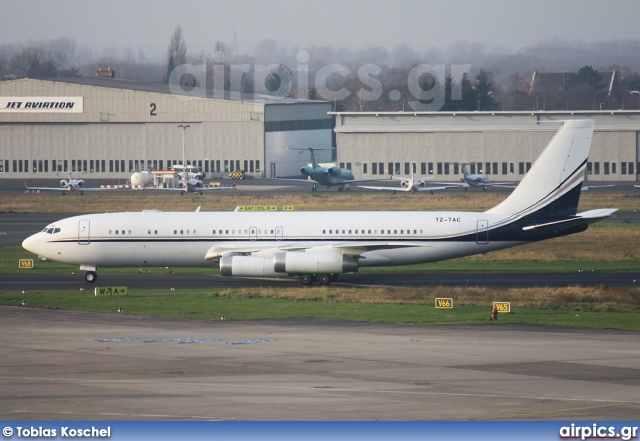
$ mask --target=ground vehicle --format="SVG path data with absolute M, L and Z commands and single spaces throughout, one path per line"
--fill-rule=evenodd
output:
M 245 175 L 245 174 L 244 170 L 235 170 L 230 173 L 229 174 L 229 178 L 234 179 L 244 179 Z

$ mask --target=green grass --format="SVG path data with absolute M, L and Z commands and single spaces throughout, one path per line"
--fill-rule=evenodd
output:
M 48 291 L 32 291 L 26 294 L 17 292 L 0 294 L 0 305 L 19 306 L 24 299 L 27 307 L 87 311 L 118 314 L 118 309 L 122 308 L 124 314 L 208 320 L 259 320 L 293 318 L 321 318 L 351 320 L 371 322 L 428 325 L 462 325 L 540 324 L 586 328 L 613 329 L 631 331 L 640 331 L 640 323 L 637 312 L 596 311 L 575 309 L 564 310 L 519 307 L 506 314 L 500 314 L 498 322 L 489 322 L 490 306 L 458 304 L 452 309 L 436 309 L 431 298 L 422 303 L 379 303 L 343 302 L 262 298 L 245 298 L 221 296 L 218 291 L 206 290 L 163 291 L 157 290 L 130 290 L 125 296 L 94 296 L 92 291 Z

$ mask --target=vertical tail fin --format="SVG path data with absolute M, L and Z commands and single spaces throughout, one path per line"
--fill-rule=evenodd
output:
M 316 161 L 314 151 L 314 149 L 310 147 L 309 149 L 310 153 L 310 157 L 311 163 L 312 168 L 315 169 L 319 167 L 317 162 Z
M 495 207 L 486 212 L 490 213 L 517 216 L 521 217 L 533 214 L 548 216 L 570 216 L 576 214 L 582 184 L 586 167 L 594 126 L 594 120 L 574 120 L 565 122 L 563 126 L 549 143 L 532 167 L 509 197 Z

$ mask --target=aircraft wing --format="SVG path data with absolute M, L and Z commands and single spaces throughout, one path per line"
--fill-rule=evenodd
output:
M 411 190 L 409 188 L 401 187 L 385 187 L 365 186 L 357 186 L 360 188 L 376 190 L 387 191 L 398 191 L 407 192 Z
M 357 186 L 360 188 L 371 189 L 375 190 L 388 191 L 399 191 L 406 192 L 413 191 L 408 188 L 400 187 L 386 187 L 364 186 Z M 415 191 L 423 192 L 428 191 L 439 191 L 447 189 L 453 186 L 440 186 L 438 187 L 414 187 Z
M 263 179 L 270 180 L 284 181 L 299 182 L 315 184 L 321 184 L 317 181 L 312 179 L 306 179 L 286 178 L 265 178 Z
M 102 188 L 88 187 L 90 188 L 84 187 L 78 188 L 56 187 L 30 187 L 25 184 L 26 190 L 35 190 L 42 191 L 40 190 L 51 191 L 55 191 L 72 192 L 77 191 L 81 192 L 90 191 L 108 191 L 119 190 L 121 189 L 109 188 Z
M 218 187 L 204 187 L 197 190 L 198 191 L 215 191 L 232 190 L 236 190 L 236 187 L 234 186 L 220 186 Z
M 450 186 L 453 187 L 467 187 L 470 185 L 464 182 L 457 182 L 453 181 L 451 182 L 433 182 L 433 184 L 444 185 Z
M 607 184 L 609 185 L 591 185 L 585 186 L 583 185 L 581 189 L 584 190 L 588 190 L 592 188 L 600 188 L 609 187 L 613 187 L 616 185 L 612 184 Z
M 316 250 L 321 253 L 332 252 L 337 252 L 344 254 L 357 256 L 369 251 L 373 251 L 383 249 L 390 249 L 431 246 L 419 243 L 389 242 L 352 243 L 350 242 L 337 243 L 319 247 L 316 243 L 300 244 L 292 245 L 284 244 L 276 248 L 266 245 L 262 248 L 259 243 L 249 243 L 242 245 L 234 244 L 228 245 L 222 244 L 212 246 L 205 254 L 205 260 L 209 261 L 216 260 L 226 255 L 267 254 L 273 254 L 277 252 L 288 252 L 306 250 Z

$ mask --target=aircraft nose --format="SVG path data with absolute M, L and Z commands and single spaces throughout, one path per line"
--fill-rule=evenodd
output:
M 37 247 L 38 249 L 37 245 L 39 242 L 38 238 L 38 234 L 37 234 L 30 236 L 23 241 L 22 243 L 22 247 L 26 250 L 32 253 L 37 254 L 38 254 Z

